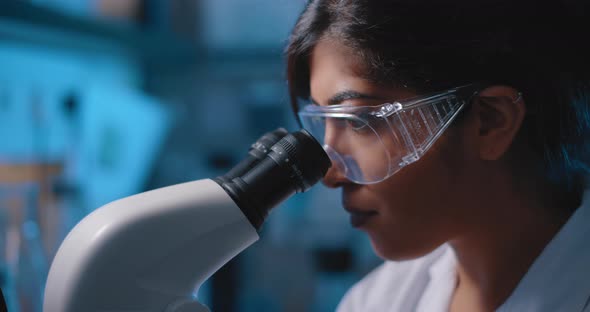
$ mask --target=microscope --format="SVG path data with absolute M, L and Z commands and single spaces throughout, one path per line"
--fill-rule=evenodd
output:
M 214 179 L 204 179 L 153 190 L 114 201 L 92 212 L 73 228 L 62 243 L 52 263 L 46 285 L 43 311 L 50 312 L 202 312 L 209 310 L 194 299 L 193 295 L 200 285 L 231 259 L 259 239 L 258 233 L 270 210 L 294 194 L 306 191 L 325 175 L 331 163 L 321 145 L 305 130 L 289 133 L 282 128 L 265 135 L 252 145 L 247 157 L 225 175 Z

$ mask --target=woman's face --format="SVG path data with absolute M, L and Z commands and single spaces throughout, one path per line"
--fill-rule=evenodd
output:
M 381 257 L 393 260 L 409 259 L 424 255 L 455 236 L 466 222 L 468 206 L 465 194 L 468 190 L 469 155 L 463 152 L 460 135 L 451 135 L 449 131 L 461 131 L 460 126 L 456 129 L 448 130 L 422 158 L 380 183 L 368 185 L 355 184 L 346 179 L 338 170 L 332 167 L 323 181 L 328 187 L 342 187 L 342 199 L 344 208 L 351 213 L 351 222 L 369 235 L 374 248 Z M 312 99 L 320 105 L 339 104 L 345 103 L 362 106 L 373 106 L 418 95 L 409 90 L 377 85 L 361 77 L 362 67 L 353 51 L 333 40 L 322 40 L 315 47 L 310 58 L 310 87 Z

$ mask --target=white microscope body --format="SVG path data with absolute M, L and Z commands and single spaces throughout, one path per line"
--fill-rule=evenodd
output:
M 71 311 L 177 311 L 173 306 L 186 301 L 187 295 L 195 291 L 195 286 L 201 284 L 223 265 L 258 239 L 257 231 L 222 187 L 212 180 L 206 179 L 163 188 L 118 200 L 100 208 L 81 221 L 64 240 L 54 261 L 48 278 L 44 306 L 44 312 Z
M 221 267 L 259 238 L 257 231 L 270 209 L 296 192 L 303 192 L 322 178 L 331 164 L 320 145 L 303 130 L 286 136 L 269 149 L 263 146 L 256 161 L 221 179 L 205 179 L 157 189 L 118 200 L 101 207 L 82 220 L 68 235 L 60 247 L 50 269 L 45 291 L 44 312 L 197 312 L 209 310 L 193 299 L 192 295 L 199 286 Z

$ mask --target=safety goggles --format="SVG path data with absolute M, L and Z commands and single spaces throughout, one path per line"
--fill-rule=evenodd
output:
M 433 94 L 376 106 L 352 106 L 347 104 L 323 106 L 312 104 L 305 105 L 299 110 L 298 115 L 303 128 L 310 132 L 323 146 L 330 158 L 334 167 L 342 172 L 350 181 L 360 184 L 371 184 L 380 182 L 390 177 L 404 167 L 420 159 L 449 126 L 459 113 L 471 100 L 482 87 L 475 85 L 468 85 Z

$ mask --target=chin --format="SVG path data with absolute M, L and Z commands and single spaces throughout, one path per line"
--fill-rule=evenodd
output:
M 416 259 L 426 255 L 438 248 L 442 244 L 421 244 L 411 239 L 407 239 L 402 241 L 398 240 L 377 239 L 370 235 L 369 235 L 372 246 L 377 256 L 385 260 L 396 261 L 403 261 Z

